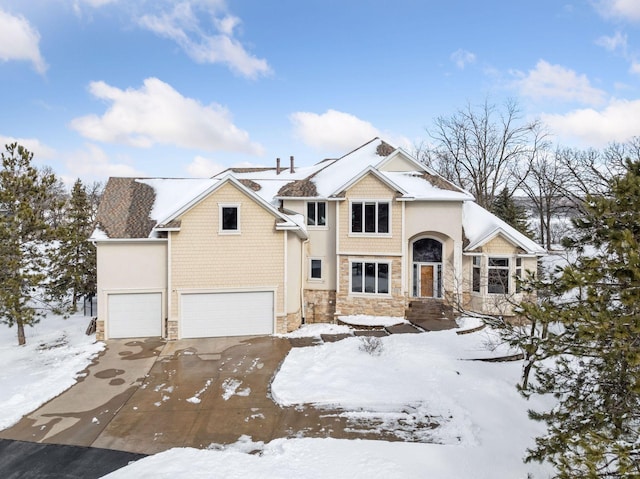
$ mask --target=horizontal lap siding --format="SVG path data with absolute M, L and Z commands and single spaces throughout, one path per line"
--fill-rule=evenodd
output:
M 367 175 L 349 189 L 346 193 L 346 200 L 339 203 L 340 233 L 339 241 L 340 253 L 347 252 L 364 252 L 372 254 L 379 253 L 402 253 L 402 205 L 395 200 L 395 192 L 375 177 L 371 175 Z M 391 237 L 379 236 L 381 237 L 365 236 L 350 234 L 351 220 L 350 199 L 361 200 L 389 200 L 391 208 L 391 222 L 390 227 Z
M 184 289 L 237 289 L 271 286 L 276 288 L 276 314 L 284 311 L 284 232 L 275 231 L 275 217 L 232 184 L 226 184 L 182 216 L 180 231 L 172 234 L 171 248 L 172 282 L 172 318 L 178 318 L 178 299 L 175 290 Z M 219 203 L 240 204 L 240 234 L 226 235 L 219 235 Z

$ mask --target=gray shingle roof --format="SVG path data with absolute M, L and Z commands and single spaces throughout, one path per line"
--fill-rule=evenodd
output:
M 97 214 L 97 222 L 101 230 L 105 232 L 109 238 L 147 238 L 156 223 L 149 216 L 155 200 L 155 193 L 153 188 L 145 184 L 137 182 L 135 178 L 115 178 L 111 177 L 108 181 L 101 199 Z

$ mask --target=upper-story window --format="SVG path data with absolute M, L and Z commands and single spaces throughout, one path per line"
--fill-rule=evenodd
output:
M 322 201 L 308 201 L 307 204 L 307 226 L 326 226 L 326 202 Z
M 351 233 L 389 234 L 389 221 L 390 203 L 387 201 L 357 201 L 351 203 Z
M 219 232 L 226 234 L 240 233 L 240 209 L 239 205 L 220 204 L 219 207 L 219 215 L 220 219 L 219 226 Z

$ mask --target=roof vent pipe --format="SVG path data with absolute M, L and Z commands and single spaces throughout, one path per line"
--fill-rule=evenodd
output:
M 279 175 L 280 173 L 280 158 L 276 158 L 276 174 Z
M 295 172 L 294 165 L 294 156 L 290 156 L 290 173 L 294 173 Z

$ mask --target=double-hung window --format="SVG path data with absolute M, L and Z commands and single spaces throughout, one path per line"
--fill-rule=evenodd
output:
M 326 202 L 322 201 L 308 201 L 307 204 L 307 226 L 326 226 Z
M 509 269 L 509 258 L 488 257 L 488 293 L 501 294 L 508 294 L 510 290 L 509 287 L 509 280 L 510 276 Z
M 356 201 L 351 203 L 351 233 L 357 233 L 380 234 L 388 234 L 390 230 L 389 228 L 390 218 L 390 203 L 387 201 Z
M 389 294 L 389 287 L 390 267 L 389 263 L 367 262 L 351 262 L 351 293 L 381 294 Z

